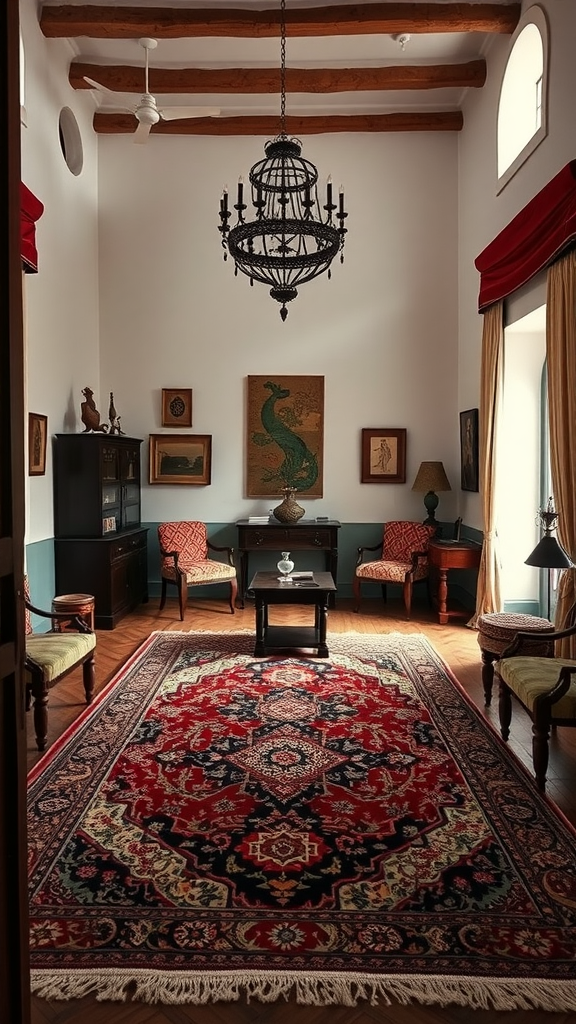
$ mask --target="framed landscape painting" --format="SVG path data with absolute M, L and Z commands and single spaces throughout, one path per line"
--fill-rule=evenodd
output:
M 211 483 L 211 457 L 212 435 L 174 434 L 155 434 L 149 436 L 149 483 L 154 484 L 165 483 L 169 484 L 206 485 Z
M 299 494 L 310 497 L 322 497 L 323 488 L 324 380 L 324 376 L 293 376 L 277 374 L 247 377 L 247 389 L 246 491 L 248 497 L 263 498 L 280 496 L 283 488 L 287 486 L 294 487 Z
M 406 483 L 406 428 L 363 428 L 362 432 L 361 449 L 361 483 Z

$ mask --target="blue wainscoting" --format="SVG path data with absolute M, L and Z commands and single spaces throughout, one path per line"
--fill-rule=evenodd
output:
M 339 532 L 338 580 L 338 597 L 351 598 L 357 551 L 360 546 L 375 546 L 382 538 L 382 523 L 342 523 Z M 450 597 L 472 612 L 475 606 L 477 573 L 472 571 L 457 570 L 450 574 Z M 157 523 L 142 523 L 148 530 L 148 570 L 149 592 L 152 599 L 159 598 L 161 587 L 159 569 L 160 560 L 157 536 Z M 235 525 L 228 523 L 207 523 L 209 539 L 216 545 L 233 547 L 237 551 L 238 539 Z M 325 556 L 323 551 L 294 551 L 292 554 L 296 569 L 325 569 Z M 249 552 L 249 576 L 261 569 L 273 569 L 282 552 L 262 552 Z M 461 533 L 462 538 L 481 542 L 482 536 L 479 531 L 463 527 Z M 439 523 L 442 533 L 446 537 L 452 536 L 453 523 Z M 401 586 L 388 588 L 391 597 L 401 597 Z M 213 587 L 210 592 L 223 597 L 227 597 L 227 589 Z M 374 597 L 380 592 L 375 586 Z M 370 592 L 366 588 L 366 597 Z
M 352 598 L 352 586 L 358 546 L 374 546 L 381 540 L 382 525 L 377 523 L 342 523 L 339 533 L 338 597 Z M 26 546 L 26 563 L 33 603 L 46 610 L 50 610 L 52 598 L 55 594 L 54 540 L 50 538 Z M 475 606 L 476 572 L 459 570 L 450 573 L 450 597 L 472 612 Z M 159 567 L 160 561 L 157 534 L 158 522 L 141 523 L 148 531 L 148 572 L 149 594 L 153 601 L 159 599 L 161 588 Z M 236 553 L 238 541 L 235 523 L 207 523 L 209 539 L 216 545 L 233 547 Z M 296 568 L 324 569 L 325 565 L 324 553 L 319 551 L 293 551 Z M 249 552 L 249 572 L 274 568 L 281 555 L 271 552 Z M 462 527 L 461 538 L 481 542 L 482 536 L 478 530 Z M 215 586 L 209 590 L 211 595 L 226 599 L 229 590 L 224 586 Z M 49 628 L 49 622 L 35 617 L 34 628 L 43 631 Z M 443 535 L 447 537 L 452 535 L 453 523 L 440 523 Z M 390 597 L 401 597 L 400 587 L 390 587 Z M 379 593 L 374 587 L 374 596 Z M 197 588 L 198 595 L 202 588 Z
M 31 603 L 42 610 L 50 611 L 52 599 L 55 595 L 54 540 L 51 538 L 27 545 L 25 551 L 25 569 L 27 573 L 29 582 Z M 51 627 L 51 620 L 32 615 L 32 621 L 33 629 L 38 632 L 47 632 Z
M 382 537 L 382 526 L 378 524 L 343 524 L 339 530 L 338 589 L 340 597 L 352 597 L 352 583 L 358 547 L 377 544 Z M 149 593 L 152 598 L 159 597 L 161 588 L 159 568 L 160 559 L 157 535 L 158 523 L 142 523 L 148 530 L 148 571 Z M 237 551 L 238 543 L 236 524 L 222 523 L 207 524 L 209 540 L 216 545 L 233 547 L 238 565 Z M 292 554 L 296 569 L 325 570 L 325 553 L 321 551 L 294 551 Z M 274 569 L 281 556 L 280 549 L 276 555 L 273 551 L 250 551 L 249 556 L 249 577 L 259 570 Z M 220 589 L 222 597 L 227 597 L 228 587 L 210 588 L 210 594 L 217 594 Z M 195 593 L 192 587 L 190 593 Z

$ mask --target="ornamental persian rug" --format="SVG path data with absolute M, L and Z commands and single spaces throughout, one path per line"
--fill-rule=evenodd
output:
M 331 635 L 327 660 L 297 655 L 254 658 L 251 634 L 154 633 L 30 774 L 29 791 L 31 957 L 33 992 L 50 1000 L 94 995 L 99 999 L 175 1003 L 290 998 L 302 1004 L 419 1003 L 502 1009 L 576 1010 L 576 847 L 574 830 L 538 792 L 529 774 L 484 720 L 443 661 L 421 634 Z

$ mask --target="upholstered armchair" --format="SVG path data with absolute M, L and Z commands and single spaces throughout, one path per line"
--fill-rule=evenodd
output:
M 512 696 L 518 701 L 532 719 L 532 754 L 535 777 L 539 789 L 544 793 L 549 757 L 549 745 L 550 729 L 559 726 L 576 726 L 576 660 L 556 658 L 553 653 L 555 641 L 576 634 L 576 604 L 568 612 L 564 629 L 554 632 L 519 631 L 496 663 L 495 676 L 499 683 L 499 715 L 501 735 L 506 742 L 509 736 L 512 711 Z M 551 652 L 549 656 L 536 656 L 532 654 L 538 641 L 547 646 Z
M 235 612 L 235 602 L 237 594 L 237 575 L 233 559 L 233 548 L 213 545 L 208 539 L 206 525 L 199 521 L 176 521 L 163 523 L 158 526 L 158 536 L 161 560 L 161 580 L 162 584 L 160 610 L 164 608 L 168 583 L 177 586 L 179 601 L 180 619 L 183 620 L 188 597 L 188 587 L 229 582 L 229 602 L 231 613 Z M 209 557 L 210 552 L 226 553 L 227 561 L 222 561 Z
M 378 545 L 358 548 L 358 556 L 353 584 L 354 604 L 354 611 L 358 612 L 360 605 L 362 584 L 366 582 L 381 584 L 383 600 L 386 600 L 386 583 L 402 584 L 406 618 L 410 619 L 413 584 L 420 581 L 429 582 L 428 547 L 429 542 L 436 532 L 436 526 L 409 521 L 391 521 L 384 524 L 382 541 Z M 366 552 L 377 553 L 378 557 L 368 561 L 364 560 Z
M 77 668 L 82 668 L 83 685 L 86 703 L 90 704 L 93 698 L 95 683 L 95 663 L 96 635 L 82 617 L 72 615 L 68 612 L 44 611 L 31 604 L 28 578 L 24 577 L 25 631 L 26 707 L 28 711 L 33 702 L 33 714 L 37 749 L 43 751 L 46 747 L 48 719 L 47 712 L 49 690 L 60 680 Z M 44 633 L 34 633 L 30 613 L 51 620 L 51 629 Z M 67 627 L 62 631 L 59 626 L 65 622 Z

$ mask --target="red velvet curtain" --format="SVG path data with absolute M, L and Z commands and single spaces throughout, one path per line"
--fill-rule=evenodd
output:
M 38 269 L 38 255 L 36 245 L 36 223 L 44 213 L 44 206 L 38 198 L 21 182 L 20 196 L 21 206 L 21 255 L 23 270 L 27 273 L 36 273 Z
M 504 298 L 529 281 L 531 277 L 550 264 L 576 239 L 576 160 L 569 163 L 534 197 L 481 253 L 475 260 L 475 265 L 480 273 L 480 287 L 478 303 L 479 313 Z

